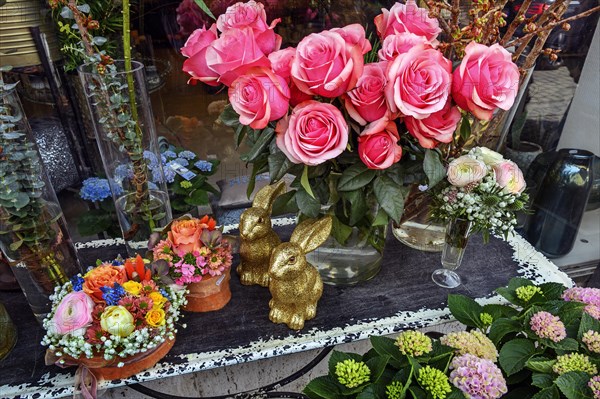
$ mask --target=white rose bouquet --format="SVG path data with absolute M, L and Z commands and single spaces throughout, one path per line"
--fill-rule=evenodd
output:
M 446 180 L 436 188 L 436 192 L 432 196 L 431 214 L 433 219 L 445 223 L 458 218 L 466 219 L 472 222 L 472 229 L 483 233 L 485 242 L 489 237 L 489 232 L 501 233 L 505 236 L 512 232 L 517 222 L 516 212 L 524 209 L 529 199 L 528 194 L 524 192 L 526 185 L 522 172 L 514 162 L 504 159 L 501 154 L 484 147 L 475 147 L 467 154 L 454 159 L 448 165 Z

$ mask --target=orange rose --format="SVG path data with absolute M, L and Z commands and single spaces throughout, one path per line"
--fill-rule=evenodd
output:
M 198 219 L 189 219 L 187 220 L 176 220 L 172 222 L 171 229 L 168 233 L 168 240 L 173 244 L 175 252 L 182 255 L 185 253 L 192 252 L 200 249 L 200 236 L 205 225 Z
M 83 291 L 91 297 L 96 303 L 103 302 L 101 287 L 108 286 L 113 287 L 114 283 L 123 284 L 126 280 L 126 273 L 124 268 L 120 266 L 105 265 L 101 265 L 88 272 L 84 277 L 85 281 L 83 284 Z

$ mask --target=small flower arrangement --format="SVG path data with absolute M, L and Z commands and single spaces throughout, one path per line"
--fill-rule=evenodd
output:
M 184 290 L 175 289 L 171 286 L 163 286 L 146 266 L 144 261 L 138 254 L 137 258 L 107 262 L 99 262 L 98 266 L 91 269 L 84 275 L 79 274 L 63 285 L 57 288 L 52 296 L 52 310 L 43 323 L 46 333 L 42 341 L 56 357 L 59 365 L 72 365 L 84 360 L 99 357 L 107 361 L 119 360 L 118 367 L 123 367 L 126 358 L 154 349 L 167 340 L 173 341 L 177 332 L 176 323 L 179 319 L 179 309 L 185 303 Z
M 600 306 L 600 288 L 567 288 L 558 283 L 535 284 L 523 278 L 513 278 L 508 285 L 496 290 L 510 303 L 506 305 L 493 304 L 482 306 L 464 295 L 448 295 L 448 306 L 455 319 L 466 325 L 470 330 L 448 333 L 437 340 L 417 331 L 404 331 L 395 340 L 383 337 L 370 337 L 373 349 L 362 356 L 351 353 L 333 352 L 329 362 L 329 374 L 310 381 L 304 391 L 311 399 L 326 398 L 371 398 L 496 399 L 505 396 L 515 398 L 600 399 L 600 315 L 597 311 Z
M 515 213 L 524 209 L 528 199 L 528 194 L 524 192 L 526 185 L 522 172 L 514 162 L 504 159 L 501 154 L 484 147 L 475 147 L 466 154 L 451 161 L 448 166 L 446 179 L 432 192 L 433 198 L 431 208 L 432 218 L 441 222 L 446 222 L 460 218 L 470 220 L 473 224 L 473 230 L 483 232 L 486 241 L 491 231 L 507 235 L 512 232 L 517 222 Z
M 220 276 L 229 271 L 232 264 L 232 251 L 228 242 L 223 239 L 221 230 L 216 228 L 216 221 L 205 215 L 202 219 L 184 217 L 173 221 L 166 233 L 166 239 L 160 241 L 152 247 L 154 260 L 165 260 L 169 266 L 169 275 L 177 285 L 186 285 L 199 282 L 205 279 L 215 276 Z

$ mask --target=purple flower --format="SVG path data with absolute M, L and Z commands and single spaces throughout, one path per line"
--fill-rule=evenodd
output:
M 559 317 L 544 311 L 540 311 L 533 315 L 530 321 L 531 328 L 538 337 L 544 339 L 548 339 L 554 342 L 562 341 L 567 336 L 565 327 L 562 321 L 560 321 Z
M 482 359 L 470 354 L 466 354 L 454 358 L 450 366 L 452 370 L 450 377 L 450 381 L 470 399 L 495 399 L 500 397 L 507 392 L 507 388 L 505 380 L 499 368 L 491 360 Z
M 567 301 L 575 301 L 584 303 L 590 305 L 600 306 L 600 289 L 596 288 L 591 288 L 575 287 L 566 290 L 563 294 L 563 299 Z

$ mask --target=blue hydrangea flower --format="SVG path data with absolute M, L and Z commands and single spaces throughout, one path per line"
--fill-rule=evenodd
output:
M 192 151 L 184 150 L 185 151 L 181 151 L 178 155 L 179 158 L 182 158 L 187 160 L 191 160 L 195 158 L 196 156 Z
M 163 169 L 163 171 L 165 179 L 168 183 L 172 183 L 174 181 L 176 173 L 174 169 L 170 166 L 177 163 L 173 161 L 171 161 L 167 163 Z
M 189 163 L 186 159 L 180 158 L 176 158 L 176 159 L 171 162 L 173 162 L 185 167 L 189 165 Z
M 160 288 L 159 291 L 163 297 L 164 297 L 168 300 L 171 301 L 171 299 L 168 293 L 164 289 Z
M 83 284 L 85 280 L 79 275 L 76 275 L 71 278 L 71 280 L 72 286 L 74 291 L 81 291 L 82 289 L 82 284 Z
M 118 305 L 119 300 L 125 295 L 125 291 L 123 287 L 118 283 L 114 283 L 113 288 L 111 288 L 108 286 L 101 287 L 100 289 L 103 293 L 102 297 L 108 306 Z
M 176 158 L 177 156 L 177 154 L 175 152 L 168 150 L 161 154 L 166 158 L 168 159 L 172 158 Z
M 201 171 L 206 172 L 211 172 L 213 166 L 212 163 L 209 162 L 204 160 L 199 160 L 201 161 L 198 161 L 193 165 Z
M 143 152 L 143 158 L 149 161 L 148 167 L 151 168 L 158 166 L 158 161 L 156 155 L 152 152 L 147 150 Z
M 102 201 L 107 198 L 111 197 L 111 191 L 109 183 L 107 179 L 102 179 L 97 177 L 93 177 L 85 180 L 79 193 L 82 199 L 90 201 Z M 122 193 L 120 192 L 114 194 L 119 195 Z M 119 185 L 115 185 L 116 189 Z
M 116 259 L 112 261 L 112 265 L 115 266 L 122 266 L 124 263 L 122 259 L 122 258 L 120 259 Z
M 118 165 L 115 169 L 114 176 L 117 181 L 122 181 L 126 179 L 129 180 L 133 179 L 134 175 L 133 170 L 131 164 L 120 164 L 122 165 Z

